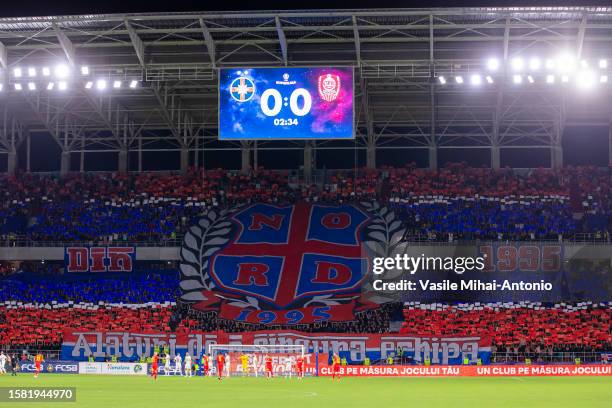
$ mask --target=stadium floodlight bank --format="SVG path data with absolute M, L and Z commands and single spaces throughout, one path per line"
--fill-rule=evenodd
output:
M 298 357 L 307 358 L 304 345 L 270 345 L 236 344 L 211 344 L 208 348 L 208 352 L 212 366 L 216 369 L 216 359 L 219 354 L 224 354 L 225 358 L 224 371 L 223 376 L 242 376 L 265 377 L 265 357 L 270 356 L 272 360 L 273 376 L 281 376 L 290 377 L 297 375 L 296 362 Z M 312 355 L 312 361 L 311 365 L 316 365 L 318 355 Z M 246 364 L 243 364 L 241 357 L 246 356 Z

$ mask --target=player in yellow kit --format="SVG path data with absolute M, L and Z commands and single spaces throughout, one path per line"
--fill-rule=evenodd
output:
M 247 376 L 249 371 L 248 362 L 249 364 L 249 356 L 244 353 L 242 353 L 240 357 L 241 365 L 243 376 Z

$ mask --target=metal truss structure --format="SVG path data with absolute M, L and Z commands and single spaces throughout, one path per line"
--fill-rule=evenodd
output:
M 491 165 L 499 168 L 501 149 L 549 149 L 553 166 L 562 166 L 561 138 L 567 126 L 611 126 L 612 110 L 608 85 L 586 95 L 578 95 L 574 88 L 545 84 L 543 80 L 528 86 L 512 86 L 504 69 L 497 73 L 496 82 L 479 88 L 451 83 L 442 86 L 436 77 L 485 72 L 488 57 L 498 57 L 502 65 L 514 56 L 554 57 L 561 52 L 569 52 L 577 58 L 612 60 L 612 7 L 531 7 L 527 8 L 479 8 L 196 13 L 93 15 L 0 19 L 0 79 L 5 85 L 0 98 L 0 153 L 8 155 L 8 172 L 16 168 L 18 146 L 28 143 L 28 164 L 31 139 L 41 132 L 50 134 L 62 149 L 62 172 L 69 171 L 71 153 L 81 153 L 81 170 L 85 152 L 118 152 L 118 169 L 126 171 L 128 152 L 138 152 L 138 169 L 142 168 L 142 151 L 180 151 L 182 170 L 191 165 L 202 165 L 196 152 L 241 149 L 243 169 L 250 165 L 253 150 L 303 149 L 306 172 L 311 170 L 313 149 L 365 149 L 368 167 L 376 166 L 376 149 L 428 149 L 430 167 L 436 168 L 439 149 L 483 148 L 491 152 Z M 307 66 L 312 65 L 346 65 L 356 67 L 356 138 L 354 142 L 218 142 L 217 137 L 217 69 L 221 67 L 260 66 Z M 78 85 L 64 92 L 12 92 L 10 71 L 15 67 L 53 65 L 59 62 L 89 66 L 93 78 L 142 80 L 140 88 L 97 93 Z

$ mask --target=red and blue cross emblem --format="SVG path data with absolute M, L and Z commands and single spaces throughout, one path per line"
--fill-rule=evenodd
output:
M 231 220 L 239 227 L 231 242 L 211 258 L 210 273 L 218 290 L 241 297 L 249 295 L 281 308 L 289 306 L 296 307 L 316 295 L 342 295 L 358 293 L 367 270 L 367 261 L 361 253 L 361 231 L 371 218 L 365 211 L 354 205 L 328 206 L 303 203 L 291 206 L 276 206 L 268 204 L 255 204 L 234 214 Z

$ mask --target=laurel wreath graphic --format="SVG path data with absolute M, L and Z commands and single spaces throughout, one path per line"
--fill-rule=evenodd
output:
M 371 222 L 366 226 L 364 243 L 375 256 L 386 257 L 393 255 L 403 236 L 406 229 L 402 227 L 402 223 L 397 217 L 394 212 L 385 206 L 381 206 L 377 201 L 370 202 L 360 202 L 361 206 L 372 216 Z
M 237 228 L 228 218 L 228 214 L 235 212 L 239 207 L 229 209 L 219 210 L 211 209 L 204 213 L 196 225 L 189 228 L 185 235 L 180 253 L 181 257 L 180 269 L 181 277 L 180 286 L 182 293 L 180 299 L 186 303 L 193 303 L 208 300 L 202 292 L 211 290 L 216 286 L 206 271 L 211 257 L 226 245 Z
M 394 257 L 398 252 L 407 228 L 403 226 L 401 221 L 392 210 L 385 206 L 381 206 L 376 200 L 371 202 L 361 202 L 360 204 L 372 217 L 372 221 L 365 227 L 365 238 L 363 242 L 369 252 L 369 257 Z M 384 296 L 374 291 L 371 282 L 366 282 L 362 288 L 362 292 L 376 293 L 368 299 L 371 302 L 379 304 L 398 300 L 394 297 Z M 393 280 L 401 275 L 402 271 L 387 271 L 384 276 L 384 280 Z
M 189 228 L 185 235 L 181 252 L 181 260 L 180 267 L 181 279 L 180 283 L 181 293 L 180 300 L 188 304 L 209 300 L 204 293 L 212 291 L 216 286 L 207 272 L 209 265 L 210 259 L 226 245 L 235 234 L 238 227 L 229 220 L 230 216 L 238 211 L 242 206 L 238 206 L 230 209 L 219 210 L 211 209 L 204 213 L 196 225 Z M 365 227 L 363 244 L 368 248 L 369 256 L 385 257 L 392 256 L 395 252 L 404 235 L 405 229 L 393 211 L 375 201 L 370 202 L 361 202 L 360 205 L 371 215 L 371 222 Z M 353 296 L 338 297 L 331 294 L 314 296 L 305 303 L 303 307 L 319 305 L 331 306 L 348 303 L 360 296 Z M 239 299 L 216 294 L 217 298 L 226 300 L 229 305 L 244 308 L 262 309 L 259 300 L 250 296 Z

